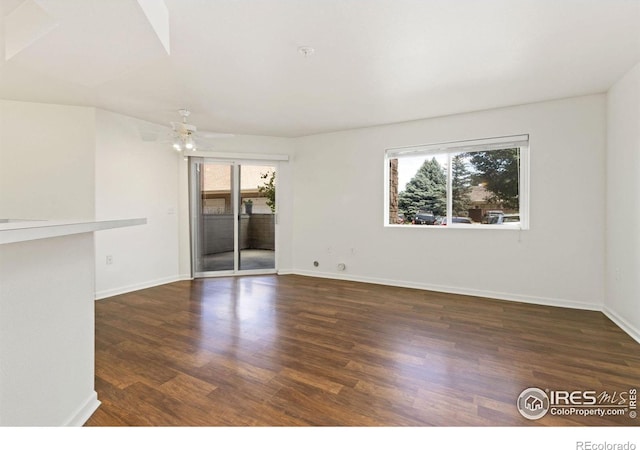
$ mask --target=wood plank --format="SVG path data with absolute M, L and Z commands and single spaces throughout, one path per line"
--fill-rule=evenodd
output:
M 527 387 L 620 391 L 640 384 L 640 346 L 600 312 L 575 310 L 344 281 L 295 276 L 268 276 L 186 280 L 96 301 L 96 389 L 102 404 L 86 425 L 92 426 L 529 426 L 640 425 L 627 416 L 584 417 L 547 415 L 537 422 L 521 417 L 516 407 L 517 396 Z

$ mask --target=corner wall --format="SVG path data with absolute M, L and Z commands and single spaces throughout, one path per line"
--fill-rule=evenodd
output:
M 93 236 L 89 234 L 1 245 L 0 253 L 0 426 L 43 426 L 82 425 L 98 406 L 94 384 L 94 303 Z M 93 108 L 0 100 L 0 218 L 57 220 L 93 220 L 95 205 L 94 188 L 95 112 Z
M 0 245 L 0 426 L 82 426 L 99 405 L 94 387 L 94 304 L 93 237 L 91 233 Z
M 148 129 L 152 124 L 126 116 L 102 110 L 96 110 L 95 175 L 96 220 L 144 217 L 148 219 L 145 226 L 102 231 L 95 234 L 96 265 L 96 298 L 101 298 L 178 280 L 179 237 L 178 220 L 178 169 L 181 159 L 168 145 L 154 141 L 149 142 L 142 139 L 140 130 Z M 107 256 L 111 256 L 111 263 L 107 264 Z
M 296 169 L 294 175 L 294 208 L 293 257 L 294 273 L 340 278 L 521 301 L 598 310 L 602 308 L 604 293 L 604 239 L 605 181 L 604 177 L 606 105 L 605 95 L 594 95 L 384 126 L 296 138 Z M 450 229 L 446 227 L 387 228 L 383 226 L 384 209 L 384 152 L 386 148 L 526 133 L 530 134 L 531 174 L 530 205 L 531 229 L 526 231 Z M 346 272 L 338 271 L 337 264 L 346 263 Z M 316 259 L 320 267 L 312 266 Z
M 607 98 L 607 152 L 606 177 L 607 181 L 606 282 L 605 313 L 640 343 L 640 62 L 609 90 Z
M 147 217 L 146 226 L 104 231 L 96 234 L 96 298 L 102 298 L 191 277 L 189 223 L 188 165 L 183 154 L 177 154 L 168 144 L 155 141 L 144 142 L 139 131 L 155 127 L 155 125 L 131 117 L 96 109 L 95 142 L 95 196 L 97 220 L 138 217 Z M 236 136 L 216 142 L 216 151 L 205 155 L 213 157 L 222 153 L 233 153 L 239 156 L 255 154 L 292 154 L 290 139 L 258 136 Z M 292 202 L 290 184 L 291 162 L 280 163 L 278 183 L 279 191 L 279 268 L 291 269 L 291 238 Z M 111 256 L 111 264 L 107 264 L 107 256 Z
M 76 219 L 93 220 L 95 207 L 94 185 L 95 108 L 0 100 L 0 218 L 24 219 L 63 220 Z

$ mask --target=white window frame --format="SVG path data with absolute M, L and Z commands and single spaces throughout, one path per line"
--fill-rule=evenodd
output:
M 475 229 L 528 230 L 530 225 L 529 209 L 530 153 L 529 134 L 524 134 L 469 140 L 448 142 L 404 147 L 390 148 L 385 150 L 384 167 L 384 226 L 392 228 L 415 229 Z M 452 223 L 452 166 L 451 162 L 452 156 L 458 153 L 496 150 L 509 148 L 520 148 L 519 206 L 520 224 L 486 225 L 476 225 Z M 448 154 L 447 175 L 447 227 L 433 226 L 411 226 L 389 223 L 389 160 L 406 156 L 420 156 L 441 155 Z

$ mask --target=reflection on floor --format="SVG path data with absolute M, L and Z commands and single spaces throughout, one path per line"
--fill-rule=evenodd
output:
M 178 282 L 115 296 L 95 303 L 95 389 L 102 404 L 86 425 L 100 426 L 263 427 L 456 427 L 541 427 L 595 427 L 614 426 L 638 429 L 638 420 L 628 409 L 624 415 L 593 415 L 549 413 L 537 420 L 528 420 L 518 411 L 517 403 L 524 390 L 538 386 L 569 391 L 596 390 L 622 402 L 630 388 L 640 387 L 640 345 L 600 312 L 562 308 L 379 285 L 292 275 L 209 278 Z M 592 428 L 575 435 L 591 433 Z
M 240 270 L 248 270 L 271 269 L 275 269 L 275 252 L 272 250 L 246 249 L 240 251 Z M 224 252 L 215 254 L 207 255 L 203 257 L 203 271 L 209 271 L 234 270 L 234 252 Z

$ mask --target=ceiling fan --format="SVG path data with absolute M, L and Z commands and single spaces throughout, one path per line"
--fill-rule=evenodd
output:
M 207 146 L 206 139 L 219 138 L 226 138 L 233 137 L 233 134 L 218 133 L 205 131 L 198 131 L 195 125 L 187 123 L 187 119 L 191 113 L 188 109 L 184 108 L 177 111 L 182 118 L 182 122 L 170 122 L 172 127 L 171 140 L 173 148 L 177 151 L 190 150 L 195 151 Z

